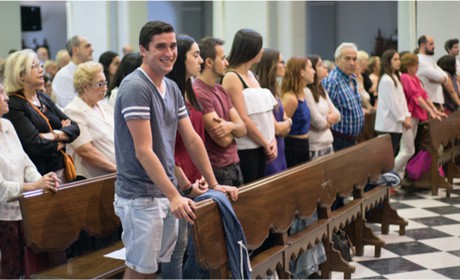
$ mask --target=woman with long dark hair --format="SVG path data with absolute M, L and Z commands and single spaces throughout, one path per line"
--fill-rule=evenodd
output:
M 266 162 L 273 160 L 277 157 L 277 147 L 275 135 L 275 119 L 272 112 L 274 107 L 277 103 L 269 89 L 262 88 L 253 72 L 250 70 L 253 64 L 260 62 L 263 51 L 262 47 L 263 43 L 262 36 L 256 31 L 249 29 L 241 29 L 235 34 L 228 60 L 229 62 L 228 70 L 222 80 L 222 85 L 227 93 L 230 97 L 233 104 L 247 128 L 247 136 L 235 139 L 237 143 L 241 169 L 243 174 L 243 179 L 245 184 L 249 183 L 262 177 L 265 175 Z
M 192 78 L 198 76 L 200 72 L 202 61 L 198 45 L 193 38 L 187 35 L 179 35 L 177 38 L 177 48 L 178 56 L 171 72 L 165 75 L 170 79 L 176 82 L 183 96 L 189 113 L 189 117 L 193 127 L 204 142 L 205 135 L 204 124 L 202 119 L 203 111 L 202 107 L 193 90 L 192 83 Z M 180 190 L 187 196 L 194 197 L 199 195 L 207 191 L 208 186 L 197 167 L 194 164 L 188 153 L 181 136 L 177 133 L 176 137 L 175 152 L 174 156 L 176 165 L 175 170 L 175 174 L 178 180 Z M 182 279 L 183 265 L 183 259 L 187 244 L 187 222 L 184 218 L 179 221 L 179 231 L 177 241 L 169 263 L 163 263 L 161 271 L 163 279 Z M 225 193 L 228 192 L 234 199 L 238 192 L 237 188 L 221 185 L 216 185 L 214 189 Z
M 119 65 L 112 80 L 109 82 L 108 89 L 106 93 L 106 98 L 109 104 L 113 107 L 115 104 L 116 97 L 118 92 L 118 88 L 125 77 L 131 73 L 136 69 L 142 64 L 142 57 L 139 52 L 134 53 L 130 53 L 124 56 Z
M 285 72 L 285 63 L 279 50 L 269 48 L 265 48 L 260 63 L 254 64 L 253 68 L 254 72 L 257 77 L 261 87 L 269 89 L 277 101 L 277 105 L 274 108 L 273 113 L 276 120 L 275 125 L 275 133 L 277 142 L 278 156 L 274 160 L 267 163 L 265 175 L 272 175 L 287 169 L 287 166 L 284 151 L 284 138 L 290 131 L 292 120 L 286 116 L 280 97 L 280 86 L 277 80 L 283 77 Z
M 315 71 L 314 82 L 307 85 L 306 91 L 306 99 L 307 105 L 310 111 L 311 120 L 309 138 L 310 161 L 318 157 L 329 154 L 334 152 L 333 147 L 333 136 L 330 127 L 334 124 L 340 121 L 341 117 L 340 113 L 336 108 L 330 99 L 329 96 L 322 86 L 321 82 L 323 78 L 328 77 L 328 71 L 320 56 L 309 56 L 312 66 Z
M 396 156 L 399 150 L 400 142 L 403 133 L 405 133 L 411 128 L 410 113 L 408 109 L 407 103 L 400 80 L 400 75 L 399 71 L 400 67 L 400 57 L 398 52 L 391 48 L 383 53 L 381 61 L 381 70 L 378 89 L 379 97 L 379 103 L 377 110 L 375 124 L 375 130 L 379 133 L 389 133 L 392 140 L 394 155 Z
M 443 55 L 437 62 L 438 66 L 447 73 L 447 81 L 443 85 L 443 93 L 445 101 L 444 105 L 447 113 L 451 113 L 456 111 L 460 105 L 460 92 L 459 85 L 457 79 L 457 73 L 456 75 L 457 70 L 456 66 L 457 62 L 454 56 L 447 55 Z
M 103 53 L 102 53 L 100 57 L 99 58 L 99 63 L 101 63 L 103 67 L 103 71 L 108 83 L 110 84 L 114 78 L 116 72 L 119 66 L 120 62 L 120 58 L 118 54 L 112 51 L 107 51 Z

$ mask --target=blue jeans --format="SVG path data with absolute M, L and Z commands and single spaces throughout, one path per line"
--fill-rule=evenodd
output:
M 161 264 L 161 275 L 163 279 L 183 279 L 183 260 L 187 245 L 188 227 L 188 222 L 184 219 L 179 219 L 179 225 L 178 236 L 174 250 L 171 256 L 170 262 L 164 263 Z

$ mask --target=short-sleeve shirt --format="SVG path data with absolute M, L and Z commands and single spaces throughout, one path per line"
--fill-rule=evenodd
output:
M 115 160 L 114 143 L 114 133 L 113 108 L 108 104 L 102 101 L 97 102 L 93 108 L 86 103 L 77 95 L 64 109 L 64 113 L 77 123 L 80 129 L 80 135 L 72 142 L 67 145 L 67 152 L 72 156 L 75 163 L 77 174 L 87 178 L 91 178 L 111 173 L 106 170 L 95 166 L 91 164 L 77 153 L 75 150 L 85 144 L 89 143 L 105 157 L 111 163 L 116 164 Z M 98 108 L 97 112 L 94 108 Z
M 340 111 L 341 117 L 341 121 L 333 125 L 331 129 L 337 132 L 347 135 L 357 137 L 361 132 L 364 125 L 364 114 L 361 105 L 361 98 L 359 92 L 355 75 L 348 76 L 336 66 L 328 76 L 321 81 L 324 88 L 328 93 L 331 100 L 335 107 Z M 349 84 L 353 82 L 353 87 Z
M 203 114 L 215 112 L 218 116 L 226 121 L 230 120 L 229 112 L 233 107 L 230 99 L 221 85 L 217 84 L 210 86 L 199 79 L 195 79 L 193 86 L 194 91 L 200 102 L 203 108 Z M 206 131 L 205 134 L 205 144 L 212 167 L 221 168 L 239 162 L 239 158 L 237 152 L 237 146 L 235 141 L 232 141 L 228 146 L 224 147 L 218 145 Z
M 134 120 L 149 120 L 152 136 L 152 146 L 154 152 L 159 159 L 169 179 L 177 186 L 177 181 L 174 175 L 174 149 L 178 120 L 189 116 L 180 91 L 175 83 L 167 78 L 162 79 L 166 94 L 162 96 L 152 81 L 142 69 L 138 68 L 123 80 L 119 89 L 114 111 L 115 133 L 115 149 L 117 168 L 117 177 L 115 185 L 115 191 L 118 196 L 130 199 L 141 197 L 164 197 L 159 187 L 154 184 L 141 164 L 136 157 L 133 140 L 127 125 L 127 121 Z

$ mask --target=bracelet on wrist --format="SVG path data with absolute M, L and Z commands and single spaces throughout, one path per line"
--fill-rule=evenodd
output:
M 212 190 L 217 186 L 220 184 L 218 183 L 217 183 L 211 187 L 209 188 Z
M 193 186 L 191 182 L 189 182 L 189 183 L 186 187 L 182 188 L 182 189 L 181 193 L 185 196 L 187 196 L 192 192 L 193 188 Z

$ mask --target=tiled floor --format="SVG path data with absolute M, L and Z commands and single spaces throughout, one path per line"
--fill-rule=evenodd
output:
M 378 237 L 385 241 L 380 258 L 373 258 L 374 250 L 372 246 L 365 246 L 364 255 L 359 257 L 355 256 L 352 263 L 357 269 L 351 277 L 355 279 L 460 279 L 460 180 L 455 180 L 453 193 L 450 198 L 446 198 L 444 190 L 440 190 L 438 196 L 432 196 L 431 191 L 425 190 L 398 189 L 391 197 L 391 203 L 401 216 L 409 221 L 405 236 L 398 236 L 399 227 L 390 226 L 390 232 L 387 236 L 380 233 L 380 228 L 375 225 L 370 225 Z M 332 279 L 343 279 L 343 273 L 332 272 Z

